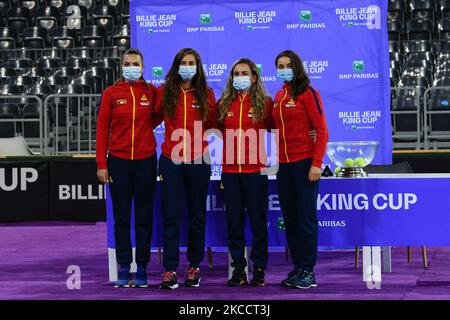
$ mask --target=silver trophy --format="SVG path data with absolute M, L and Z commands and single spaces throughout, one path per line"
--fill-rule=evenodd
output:
M 327 154 L 330 159 L 337 167 L 335 171 L 335 176 L 340 177 L 367 177 L 367 174 L 363 168 L 370 164 L 373 160 L 378 149 L 379 141 L 342 141 L 340 142 L 328 142 L 327 149 Z

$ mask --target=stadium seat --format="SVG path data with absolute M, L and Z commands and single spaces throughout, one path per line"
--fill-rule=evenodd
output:
M 92 25 L 94 26 L 88 26 L 83 29 L 81 35 L 82 45 L 86 47 L 93 48 L 99 48 L 104 46 L 105 40 L 107 37 L 106 31 L 104 27 L 102 26 Z
M 39 67 L 43 68 L 52 69 L 58 68 L 62 65 L 62 61 L 61 60 L 57 58 L 53 58 L 43 57 L 36 62 L 36 66 Z
M 5 18 L 6 20 L 6 25 L 9 27 L 14 28 L 19 32 L 17 33 L 22 33 L 24 29 L 25 29 L 31 25 L 31 21 L 30 10 L 26 8 L 16 7 L 14 7 L 9 9 Z
M 51 41 L 53 47 L 62 48 L 72 48 L 78 46 L 79 42 L 78 43 L 78 38 L 77 31 L 74 29 L 70 29 L 66 26 L 55 27 L 50 33 Z
M 46 96 L 53 93 L 53 90 L 51 86 L 46 84 L 39 84 L 30 87 L 27 93 L 31 95 L 36 95 L 42 97 Z
M 450 86 L 450 78 L 449 78 L 443 77 L 445 78 L 435 79 L 435 81 L 433 82 L 433 86 Z
M 432 135 L 435 134 L 450 133 L 450 89 L 448 88 L 446 89 L 438 89 L 430 91 L 430 98 L 427 105 L 428 111 L 429 112 L 427 122 L 429 126 L 428 134 Z M 440 112 L 436 114 L 435 111 Z M 443 112 L 449 112 L 447 113 L 441 113 Z
M 22 92 L 26 92 L 31 86 L 33 86 L 35 82 L 31 76 L 19 75 L 21 76 L 13 77 L 9 78 L 8 83 L 11 85 L 15 85 L 19 87 L 20 87 Z
M 438 26 L 439 38 L 439 40 L 450 40 L 450 18 L 444 18 L 439 22 Z
M 40 105 L 36 102 L 27 102 L 22 109 L 22 119 L 38 119 L 40 116 Z M 22 134 L 25 139 L 32 138 L 39 138 L 40 136 L 39 132 L 40 126 L 38 122 L 24 122 L 22 126 Z
M 130 47 L 130 26 L 128 25 L 120 25 L 114 27 L 112 35 L 112 45 L 115 46 L 120 46 L 128 48 Z
M 105 51 L 105 57 L 106 57 L 114 59 L 118 61 L 120 61 L 121 56 L 124 51 L 124 48 L 121 48 L 117 46 L 113 46 L 111 47 L 105 48 L 104 53 Z
M 104 58 L 97 60 L 92 63 L 92 66 L 96 67 L 96 66 L 105 68 L 110 73 L 112 72 L 111 84 L 115 81 L 119 74 L 119 68 L 118 64 L 116 60 L 112 58 Z
M 32 67 L 29 72 L 28 71 L 25 75 L 32 77 L 35 83 L 37 83 L 40 79 L 50 75 L 52 71 L 53 70 L 45 68 L 39 67 Z
M 79 98 L 75 97 L 70 97 L 68 98 L 57 98 L 55 102 L 59 102 L 60 103 L 65 104 L 69 102 L 72 116 L 77 117 L 78 115 L 78 101 L 80 101 L 80 111 L 82 110 L 83 106 L 83 99 L 80 100 Z M 71 83 L 60 87 L 58 91 L 59 94 L 71 94 L 80 95 L 86 93 L 85 90 L 82 85 L 76 84 Z
M 407 32 L 408 40 L 432 40 L 432 35 L 435 28 L 434 29 L 434 24 L 433 20 L 427 19 L 418 19 L 416 18 L 409 21 L 408 20 L 407 27 Z
M 388 31 L 388 37 L 389 41 L 399 41 L 401 40 L 401 36 L 403 32 L 402 22 L 399 20 L 389 20 L 387 29 Z
M 403 48 L 402 48 L 404 53 L 407 54 L 414 52 L 431 52 L 432 50 L 432 45 L 430 41 L 428 40 L 411 40 L 403 43 Z
M 57 91 L 60 85 L 61 86 L 65 85 L 67 82 L 65 78 L 58 75 L 52 75 L 41 79 L 38 83 L 38 85 L 44 85 L 49 86 L 51 87 L 53 91 Z
M 78 85 L 82 87 L 83 91 L 83 94 L 88 94 L 97 93 L 93 90 L 96 89 L 95 85 L 95 77 L 82 75 L 70 81 L 70 84 L 74 85 Z
M 112 84 L 113 82 L 113 73 L 111 69 L 107 69 L 103 67 L 95 66 L 83 72 L 85 73 L 82 74 L 88 76 L 93 76 L 101 79 L 102 80 L 102 84 L 104 84 L 102 87 L 102 91 L 108 86 Z
M 39 6 L 39 0 L 19 0 L 19 5 L 20 7 L 28 9 L 31 12 L 35 11 Z
M 47 31 L 45 28 L 39 27 L 32 27 L 24 30 L 22 35 L 23 41 L 23 46 L 28 49 L 42 49 L 46 47 L 47 47 L 48 39 Z
M 97 0 L 76 0 L 75 3 L 76 4 L 80 6 L 81 6 L 85 7 L 88 11 L 88 12 L 92 13 L 95 6 L 100 4 L 101 3 Z
M 16 59 L 12 60 L 9 60 L 6 65 L 6 66 L 14 69 L 18 71 L 22 74 L 24 74 L 30 70 L 33 64 L 32 60 L 30 59 Z
M 0 0 L 0 14 L 4 17 L 7 12 L 11 7 L 11 0 Z
M 396 41 L 389 41 L 388 46 L 389 44 L 389 52 L 398 52 L 400 49 L 399 43 Z
M 36 26 L 44 28 L 47 30 L 51 30 L 55 28 L 60 24 L 60 20 L 61 14 L 58 8 L 54 7 L 41 7 L 37 10 L 36 15 Z
M 20 87 L 16 85 L 5 84 L 0 86 L 0 95 L 19 95 L 23 92 L 22 91 Z
M 16 30 L 12 28 L 5 27 L 1 27 L 3 28 L 0 28 L 0 48 L 3 49 L 15 49 L 18 41 L 18 34 Z
M 81 74 L 81 69 L 76 69 L 69 67 L 62 67 L 55 71 L 54 76 L 56 76 L 64 78 L 66 83 L 70 82 L 71 80 Z
M 450 0 L 440 0 L 439 3 L 439 7 L 440 17 L 442 18 L 446 18 L 444 17 L 450 18 Z
M 2 66 L 1 68 L 0 66 L 0 79 L 6 79 L 10 77 L 19 76 L 20 74 L 20 72 L 13 68 L 9 67 Z
M 69 67 L 73 69 L 77 69 L 81 72 L 86 69 L 90 67 L 90 60 L 87 58 L 81 58 L 75 57 L 66 62 L 67 67 Z
M 108 34 L 110 34 L 115 24 L 116 12 L 116 8 L 112 6 L 105 5 L 101 5 L 94 8 L 94 11 L 92 15 L 92 23 L 93 25 L 102 26 Z
M 425 79 L 426 81 L 426 85 L 427 87 L 431 85 L 433 76 L 431 71 L 429 68 L 421 67 L 407 67 L 402 73 L 402 77 L 406 77 L 413 78 L 421 77 Z
M 435 17 L 435 5 L 433 0 L 411 0 L 407 2 L 409 2 L 409 6 L 412 18 L 423 19 L 429 19 L 433 21 L 434 21 Z
M 101 77 L 97 75 L 87 74 L 86 73 L 75 79 L 73 79 L 71 83 L 75 84 L 79 84 L 83 86 L 86 89 L 89 88 L 89 92 L 84 91 L 86 92 L 84 93 L 90 93 L 95 94 L 102 93 L 104 89 L 104 81 Z
M 20 119 L 20 110 L 18 105 L 13 103 L 7 103 L 3 101 L 0 101 L 0 119 Z M 12 122 L 0 122 L 0 137 L 3 138 L 14 137 L 17 131 L 16 128 L 16 123 Z
M 104 5 L 112 6 L 116 8 L 116 12 L 120 12 L 124 7 L 125 6 L 129 6 L 129 1 L 119 0 L 103 0 L 102 3 Z
M 53 7 L 57 8 L 62 16 L 64 16 L 65 12 L 66 4 L 68 4 L 68 5 L 72 4 L 72 1 L 62 0 L 46 0 L 45 5 L 47 7 Z
M 130 25 L 129 4 L 129 1 L 127 0 L 123 0 L 122 10 L 120 16 L 120 23 L 123 25 L 128 24 L 126 25 Z

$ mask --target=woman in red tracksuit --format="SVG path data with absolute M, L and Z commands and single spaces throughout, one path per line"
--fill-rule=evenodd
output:
M 112 199 L 114 218 L 114 230 L 117 261 L 120 266 L 116 287 L 129 287 L 131 284 L 130 266 L 132 262 L 132 249 L 130 231 L 131 205 L 134 199 L 135 217 L 136 258 L 138 267 L 134 287 L 147 287 L 146 267 L 150 257 L 150 247 L 153 212 L 153 201 L 156 185 L 156 143 L 153 131 L 152 113 L 156 98 L 156 87 L 148 83 L 142 78 L 143 64 L 143 57 L 138 49 L 129 49 L 122 55 L 122 70 L 123 76 L 113 85 L 105 89 L 102 96 L 97 123 L 96 146 L 97 176 L 102 183 L 109 182 Z
M 275 128 L 279 130 L 279 168 L 277 174 L 278 195 L 285 222 L 286 238 L 293 262 L 294 268 L 282 282 L 283 286 L 306 289 L 317 286 L 313 269 L 316 263 L 318 235 L 318 225 L 316 205 L 322 161 L 325 153 L 328 139 L 328 133 L 323 105 L 320 95 L 311 85 L 299 56 L 291 50 L 281 52 L 275 59 L 278 77 L 284 81 L 283 87 L 276 94 L 272 116 Z M 315 129 L 316 140 L 312 140 L 308 134 Z
M 159 160 L 159 168 L 162 190 L 162 208 L 164 220 L 163 240 L 164 244 L 163 263 L 165 270 L 160 288 L 165 289 L 174 289 L 178 287 L 178 283 L 176 271 L 179 264 L 179 239 L 181 215 L 184 207 L 188 207 L 189 217 L 187 255 L 189 262 L 184 283 L 186 287 L 198 287 L 201 279 L 199 267 L 204 255 L 205 237 L 206 204 L 211 172 L 208 144 L 204 136 L 205 130 L 211 126 L 216 126 L 217 116 L 214 93 L 207 85 L 202 63 L 199 55 L 194 49 L 186 48 L 178 52 L 166 77 L 164 85 L 158 89 L 155 115 L 165 123 L 165 137 L 162 146 L 162 154 Z M 186 193 L 187 205 L 182 199 Z
M 272 100 L 267 93 L 258 74 L 256 65 L 250 59 L 240 59 L 233 66 L 225 89 L 218 103 L 224 143 L 223 148 L 222 179 L 227 217 L 229 250 L 233 261 L 232 265 L 234 269 L 232 277 L 228 282 L 228 286 L 241 286 L 247 284 L 247 276 L 245 270 L 247 262 L 244 256 L 245 242 L 244 226 L 245 222 L 245 213 L 243 209 L 247 208 L 252 229 L 253 237 L 251 256 L 253 271 L 252 285 L 264 286 L 264 271 L 267 265 L 268 255 L 267 212 L 268 186 L 268 177 L 263 173 L 267 160 L 265 152 L 265 132 L 268 127 L 273 105 Z

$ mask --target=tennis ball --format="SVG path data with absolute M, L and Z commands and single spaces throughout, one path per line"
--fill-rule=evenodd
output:
M 340 172 L 341 168 L 340 167 L 336 167 L 334 171 L 334 174 L 335 176 Z
M 366 164 L 364 159 L 362 158 L 356 158 L 354 161 L 354 165 L 357 167 L 364 167 Z
M 354 165 L 354 160 L 350 158 L 346 158 L 348 159 L 345 159 L 345 166 L 348 168 L 352 168 Z

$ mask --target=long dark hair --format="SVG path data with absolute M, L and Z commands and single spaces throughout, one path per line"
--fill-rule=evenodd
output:
M 193 48 L 184 48 L 177 53 L 173 61 L 171 68 L 165 78 L 165 84 L 162 102 L 164 113 L 170 117 L 173 117 L 175 109 L 178 99 L 182 82 L 182 79 L 178 72 L 182 60 L 186 55 L 191 54 L 195 57 L 197 69 L 196 75 L 192 78 L 192 85 L 195 90 L 195 96 L 198 103 L 201 107 L 202 117 L 205 121 L 207 117 L 209 105 L 208 96 L 208 88 L 202 62 L 199 54 Z
M 253 123 L 260 121 L 265 117 L 264 112 L 268 96 L 269 96 L 259 75 L 256 64 L 248 58 L 241 58 L 234 63 L 232 67 L 228 77 L 227 84 L 221 96 L 219 108 L 219 120 L 222 124 L 226 116 L 229 108 L 229 107 L 233 101 L 237 96 L 238 91 L 233 87 L 234 71 L 235 67 L 239 64 L 247 64 L 252 72 L 252 76 L 257 76 L 256 82 L 250 87 L 250 93 L 252 104 L 253 112 Z
M 290 58 L 294 76 L 293 80 L 289 83 L 292 85 L 292 91 L 291 95 L 294 100 L 298 97 L 297 96 L 305 92 L 309 86 L 310 82 L 309 78 L 304 68 L 303 63 L 299 56 L 295 52 L 291 50 L 286 50 L 277 55 L 275 62 L 275 66 L 278 67 L 278 60 L 282 57 L 286 57 Z

